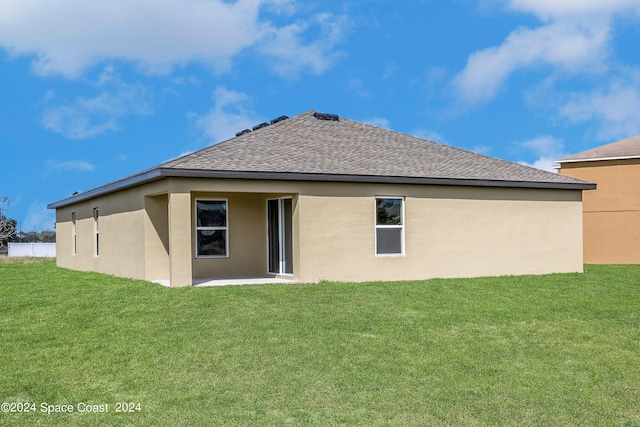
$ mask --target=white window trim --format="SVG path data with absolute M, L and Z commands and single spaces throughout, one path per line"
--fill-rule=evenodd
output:
M 77 216 L 76 212 L 72 212 L 71 218 L 72 226 L 72 246 L 73 256 L 77 255 Z
M 376 257 L 401 257 L 405 256 L 405 206 L 406 200 L 404 196 L 374 196 L 373 214 L 374 226 L 374 253 Z M 377 199 L 396 199 L 401 200 L 401 225 L 377 225 Z M 378 247 L 377 242 L 377 228 L 397 229 L 401 229 L 401 253 L 394 253 L 378 254 L 377 251 Z
M 268 275 L 283 276 L 288 276 L 293 277 L 295 273 L 287 273 L 273 272 L 269 271 L 269 254 L 270 246 L 268 206 L 270 200 L 279 200 L 277 201 L 288 199 L 292 200 L 292 210 L 293 208 L 293 196 L 284 196 L 282 197 L 271 197 L 265 200 L 266 213 L 265 217 L 266 225 L 266 255 L 267 273 Z M 279 256 L 280 260 L 279 265 L 279 270 L 282 271 L 284 254 L 285 249 L 282 241 L 279 241 Z M 278 219 L 279 227 L 284 227 L 284 220 L 283 213 L 279 206 L 279 217 Z M 293 235 L 292 238 L 292 246 L 291 250 L 293 251 Z M 282 237 L 280 232 L 279 239 L 281 240 Z
M 194 251 L 196 259 L 222 259 L 230 257 L 229 250 L 229 202 L 227 198 L 199 198 L 194 200 Z M 199 202 L 225 202 L 226 207 L 225 212 L 226 217 L 225 219 L 226 227 L 198 227 L 197 216 L 198 211 L 197 204 Z M 225 255 L 198 255 L 198 231 L 202 230 L 225 230 Z
M 99 207 L 93 208 L 94 231 L 94 255 L 95 257 L 99 257 L 100 250 L 99 227 Z

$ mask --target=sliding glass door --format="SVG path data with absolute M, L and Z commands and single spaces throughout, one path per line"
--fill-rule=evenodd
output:
M 280 199 L 271 199 L 267 201 L 268 227 L 268 263 L 269 273 L 276 274 L 293 274 L 292 233 L 292 198 L 282 198 Z

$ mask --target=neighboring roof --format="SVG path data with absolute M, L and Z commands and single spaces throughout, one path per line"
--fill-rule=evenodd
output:
M 640 135 L 608 144 L 575 154 L 562 158 L 556 162 L 561 163 L 583 161 L 614 160 L 621 159 L 625 159 L 640 158 Z
M 595 185 L 573 178 L 474 153 L 412 136 L 335 116 L 318 119 L 313 110 L 294 117 L 286 119 L 159 165 L 153 168 L 52 204 L 47 207 L 55 208 L 117 190 L 170 176 L 352 182 L 377 182 L 479 186 L 578 189 L 593 189 Z

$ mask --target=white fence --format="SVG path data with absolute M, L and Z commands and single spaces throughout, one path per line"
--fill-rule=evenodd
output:
M 8 257 L 56 257 L 56 243 L 9 243 L 8 252 Z

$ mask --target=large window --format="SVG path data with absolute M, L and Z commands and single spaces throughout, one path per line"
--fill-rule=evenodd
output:
M 228 227 L 227 204 L 227 200 L 196 200 L 196 257 L 228 257 Z
M 376 251 L 376 255 L 402 255 L 404 251 L 404 213 L 403 198 L 395 197 L 375 197 L 376 217 L 375 229 Z

